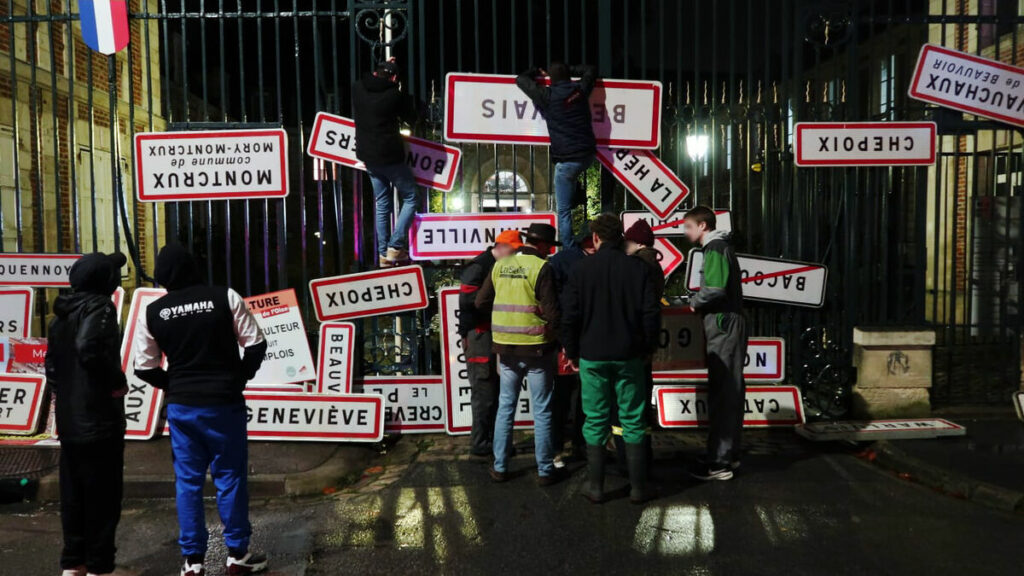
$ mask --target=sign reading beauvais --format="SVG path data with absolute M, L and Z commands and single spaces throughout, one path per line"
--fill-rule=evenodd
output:
M 78 254 L 10 253 L 0 254 L 0 285 L 9 286 L 68 287 L 70 268 L 82 256 Z
M 428 304 L 423 269 L 419 266 L 406 266 L 397 268 L 359 273 L 310 281 L 310 289 L 317 318 L 321 321 L 340 320 L 395 313 L 426 308 Z
M 743 298 L 752 300 L 811 307 L 820 307 L 824 303 L 827 275 L 827 267 L 816 264 L 748 255 L 737 255 L 741 271 Z M 703 252 L 692 248 L 687 264 L 687 288 L 693 291 L 699 290 L 703 263 Z
M 245 298 L 248 309 L 253 314 L 265 337 L 267 344 L 267 349 L 264 361 L 252 381 L 259 384 L 287 384 L 306 381 L 314 379 L 314 367 L 309 345 L 294 288 L 281 291 Z
M 516 76 L 450 73 L 446 77 L 445 139 L 452 141 L 545 145 L 549 144 L 546 122 L 527 95 L 516 86 Z M 660 146 L 661 83 L 654 81 L 638 81 L 599 79 L 590 97 L 592 126 L 599 146 L 652 149 Z
M 288 193 L 287 137 L 284 129 L 254 129 L 249 130 L 143 133 L 135 134 L 135 165 L 138 199 L 144 202 L 254 198 L 282 198 Z
M 416 214 L 414 221 L 409 233 L 410 257 L 419 260 L 461 259 L 474 257 L 493 244 L 498 234 L 509 229 L 524 231 L 533 223 L 542 223 L 556 226 L 556 218 L 553 213 L 451 214 Z
M 1024 69 L 988 59 L 926 43 L 921 50 L 909 91 L 909 97 L 922 101 L 1024 127 Z
M 660 218 L 665 218 L 673 213 L 690 192 L 687 186 L 652 152 L 645 150 L 635 150 L 598 147 L 597 158 L 624 186 L 654 214 Z
M 316 392 L 320 394 L 339 394 L 351 392 L 353 373 L 353 364 L 355 325 L 351 323 L 341 322 L 325 322 L 320 325 L 320 345 L 318 358 L 317 381 Z
M 407 161 L 418 183 L 423 186 L 444 191 L 452 191 L 462 152 L 458 148 L 411 136 L 403 136 L 408 146 Z M 366 166 L 356 157 L 355 124 L 351 119 L 322 112 L 318 112 L 307 149 L 307 155 L 341 164 L 364 171 Z
M 818 123 L 796 123 L 796 149 L 795 162 L 797 166 L 809 167 L 818 166 L 899 166 L 929 165 L 934 164 L 936 155 L 936 124 L 932 122 L 874 122 L 852 123 L 832 122 Z

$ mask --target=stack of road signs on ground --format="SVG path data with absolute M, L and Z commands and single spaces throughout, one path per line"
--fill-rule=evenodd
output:
M 744 403 L 744 427 L 756 428 L 771 427 L 791 427 L 804 423 L 804 413 L 800 391 L 796 386 L 751 386 L 746 388 Z M 706 426 L 709 421 L 709 410 L 706 386 L 680 385 L 682 386 L 661 386 L 656 389 L 659 424 L 667 428 L 690 428 Z
M 738 258 L 741 271 L 743 297 L 750 300 L 810 307 L 820 307 L 824 304 L 827 275 L 827 267 L 811 263 L 739 254 Z M 688 260 L 686 287 L 693 292 L 699 290 L 701 281 L 700 275 L 703 267 L 703 251 L 692 248 Z
M 533 223 L 542 223 L 556 227 L 556 218 L 554 213 L 484 213 L 450 214 L 438 213 L 436 214 L 416 214 L 409 233 L 410 257 L 415 260 L 442 260 L 455 259 L 459 260 L 473 258 L 493 245 L 498 235 L 502 232 L 510 229 L 524 231 Z
M 796 432 L 807 439 L 818 441 L 873 441 L 881 439 L 910 439 L 931 438 L 943 436 L 964 436 L 967 428 L 944 419 L 934 418 L 915 419 L 824 422 L 803 424 L 796 427 Z

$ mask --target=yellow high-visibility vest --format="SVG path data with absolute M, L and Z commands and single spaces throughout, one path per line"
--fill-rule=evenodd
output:
M 538 345 L 547 342 L 545 335 L 546 322 L 538 314 L 540 310 L 535 294 L 537 278 L 546 261 L 534 255 L 518 253 L 498 261 L 492 269 L 491 276 L 495 291 L 491 326 L 493 342 L 506 345 Z

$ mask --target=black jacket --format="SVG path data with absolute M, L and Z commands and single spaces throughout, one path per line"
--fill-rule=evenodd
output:
M 400 133 L 400 125 L 402 121 L 412 125 L 417 119 L 417 109 L 415 100 L 409 95 L 402 93 L 397 83 L 368 73 L 353 86 L 353 102 L 356 137 L 356 156 L 367 165 L 391 165 L 406 162 L 406 150 L 405 143 Z
M 490 331 L 490 317 L 486 312 L 480 311 L 476 308 L 475 301 L 476 294 L 489 276 L 496 261 L 492 252 L 492 248 L 488 248 L 477 256 L 465 267 L 460 276 L 459 315 L 459 323 L 458 332 L 463 338 L 473 329 Z
M 548 258 L 548 263 L 551 267 L 556 291 L 558 292 L 561 306 L 564 308 L 565 304 L 564 299 L 565 289 L 568 283 L 570 275 L 574 267 L 587 256 L 579 246 L 575 246 L 570 248 L 562 248 L 554 255 Z
M 563 297 L 564 307 L 562 315 L 562 342 L 568 358 L 598 361 L 628 360 L 645 356 L 655 350 L 660 324 L 660 309 L 649 286 L 648 266 L 642 260 L 628 256 L 620 247 L 603 245 L 595 254 L 586 258 L 574 267 Z
M 62 443 L 84 443 L 123 437 L 126 427 L 123 396 L 126 390 L 126 378 L 121 369 L 120 334 L 115 308 L 110 297 L 119 280 L 118 270 L 108 263 L 104 255 L 88 254 L 75 263 L 70 276 L 73 293 L 58 296 L 54 305 L 55 318 L 50 322 L 45 366 L 47 380 L 56 395 L 56 422 Z
M 664 295 L 665 279 L 665 275 L 660 263 L 663 256 L 657 249 L 650 247 L 645 247 L 637 251 L 634 256 L 642 260 L 647 264 L 649 273 L 650 287 L 653 290 L 656 300 L 660 302 Z
M 592 123 L 592 115 L 589 99 L 597 78 L 595 68 L 591 66 L 573 67 L 571 73 L 575 76 L 581 76 L 579 81 L 564 81 L 547 87 L 536 83 L 535 78 L 538 73 L 537 69 L 528 70 L 519 75 L 516 80 L 517 86 L 529 96 L 546 121 L 550 140 L 550 157 L 555 162 L 580 160 L 596 154 L 596 143 Z

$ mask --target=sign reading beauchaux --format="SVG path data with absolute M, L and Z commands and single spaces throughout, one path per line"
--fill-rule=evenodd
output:
M 597 158 L 624 186 L 654 214 L 660 218 L 665 218 L 673 213 L 690 192 L 687 186 L 651 151 L 598 147 Z
M 403 136 L 408 146 L 407 161 L 418 183 L 423 186 L 444 191 L 451 191 L 462 153 L 458 148 L 411 136 Z M 356 157 L 355 144 L 355 123 L 351 119 L 322 112 L 318 112 L 307 149 L 307 154 L 313 157 L 338 163 L 360 170 L 366 170 L 365 165 Z
M 527 95 L 516 86 L 516 76 L 450 73 L 446 77 L 445 139 L 455 141 L 545 145 L 549 144 L 546 122 Z M 598 146 L 653 149 L 660 145 L 661 82 L 600 79 L 590 97 L 591 117 Z
M 471 213 L 469 214 L 416 214 L 415 218 L 409 233 L 410 256 L 414 259 L 421 260 L 460 259 L 472 258 L 494 244 L 496 237 L 503 231 L 511 229 L 525 231 L 532 223 L 542 223 L 556 226 L 556 216 L 552 213 L 509 213 L 495 214 Z
M 909 166 L 934 164 L 936 153 L 936 124 L 932 122 L 865 122 L 859 123 L 825 122 L 821 123 L 805 122 L 796 124 L 795 153 L 795 165 L 806 167 L 821 166 Z
M 3 253 L 0 256 L 0 285 L 7 286 L 69 287 L 69 276 L 71 267 L 82 256 L 78 254 Z
M 317 317 L 320 321 L 341 320 L 416 310 L 428 307 L 428 301 L 422 268 L 418 266 L 405 266 L 398 268 L 359 273 L 314 280 L 310 282 L 310 289 Z
M 1019 67 L 926 43 L 921 50 L 909 91 L 911 98 L 1024 127 L 1024 68 Z
M 741 271 L 743 298 L 752 300 L 811 307 L 820 307 L 824 304 L 827 276 L 827 268 L 817 264 L 747 255 L 737 255 Z M 695 291 L 700 289 L 700 276 L 703 265 L 703 252 L 697 249 L 691 249 L 687 264 L 687 286 L 689 290 Z
M 247 130 L 144 133 L 135 134 L 135 166 L 138 200 L 145 202 L 250 198 L 279 198 L 288 195 L 287 135 L 283 129 L 254 129 Z

